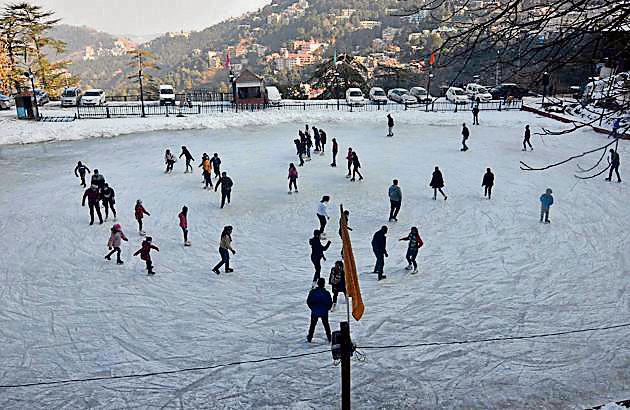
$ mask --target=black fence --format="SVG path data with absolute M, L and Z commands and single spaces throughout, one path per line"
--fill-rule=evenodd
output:
M 191 90 L 184 93 L 175 93 L 175 101 L 213 102 L 232 102 L 232 93 L 223 93 L 207 90 Z M 139 93 L 136 95 L 133 94 L 129 95 L 106 95 L 106 102 L 137 102 L 141 101 Z M 144 95 L 144 101 L 159 101 L 159 94 L 154 94 L 148 93 Z
M 111 118 L 148 116 L 184 116 L 223 113 L 228 112 L 287 111 L 332 110 L 351 112 L 394 111 L 454 112 L 463 111 L 471 111 L 475 105 L 470 103 L 462 104 L 455 104 L 448 101 L 434 101 L 429 103 L 405 104 L 390 103 L 386 104 L 377 104 L 351 105 L 342 100 L 338 101 L 287 101 L 276 105 L 266 104 L 234 104 L 227 102 L 185 104 L 174 106 L 145 105 L 144 110 L 140 104 L 119 104 L 111 103 L 101 106 L 77 106 L 77 118 L 82 119 Z M 493 111 L 520 110 L 522 106 L 522 100 L 505 101 L 500 100 L 479 103 L 479 111 Z

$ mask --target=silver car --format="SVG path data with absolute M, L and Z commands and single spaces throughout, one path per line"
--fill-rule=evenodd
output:
M 0 109 L 9 109 L 15 105 L 15 102 L 13 97 L 11 96 L 7 96 L 3 94 L 0 93 Z

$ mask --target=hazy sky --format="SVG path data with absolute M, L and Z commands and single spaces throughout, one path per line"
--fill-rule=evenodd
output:
M 230 17 L 239 15 L 247 11 L 254 11 L 271 0 L 32 0 L 28 2 L 40 5 L 56 12 L 57 16 L 63 19 L 63 23 L 74 25 L 84 25 L 114 34 L 128 34 L 139 35 L 163 33 L 168 31 L 193 30 L 199 30 Z M 18 1 L 16 0 L 0 0 L 0 5 Z

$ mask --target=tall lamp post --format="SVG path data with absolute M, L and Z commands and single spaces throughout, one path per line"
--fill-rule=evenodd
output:
M 434 75 L 433 74 L 431 71 L 429 71 L 427 83 L 427 94 L 430 95 L 431 95 L 430 88 L 432 79 Z
M 29 69 L 28 72 L 24 72 L 24 76 L 28 78 L 30 80 L 32 92 L 32 99 L 34 104 L 35 118 L 37 120 L 39 120 L 39 114 L 37 98 L 35 92 L 34 75 L 33 75 L 31 67 L 29 65 Z

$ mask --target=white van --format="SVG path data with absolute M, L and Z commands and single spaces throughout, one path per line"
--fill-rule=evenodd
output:
M 378 104 L 387 104 L 388 100 L 387 96 L 382 88 L 378 87 L 372 87 L 369 92 L 369 98 L 371 102 Z
M 469 101 L 469 97 L 462 88 L 456 87 L 450 87 L 447 91 L 446 96 L 447 100 L 453 103 L 458 104 L 464 104 Z
M 481 102 L 487 102 L 492 100 L 492 96 L 489 92 L 487 88 L 481 85 L 474 83 L 469 83 L 466 87 L 465 92 L 474 102 L 478 97 Z
M 267 100 L 269 104 L 274 106 L 278 106 L 282 103 L 282 98 L 280 93 L 276 86 L 269 86 L 267 87 L 266 88 L 267 96 Z
M 169 85 L 160 85 L 159 90 L 159 102 L 161 106 L 164 105 L 175 105 L 175 93 L 173 87 Z
M 365 100 L 364 96 L 362 92 L 359 88 L 349 88 L 346 92 L 346 103 L 349 105 L 363 105 L 365 104 Z
M 81 98 L 81 89 L 77 87 L 66 87 L 63 91 L 61 97 L 61 106 L 63 107 L 74 106 L 78 106 L 80 102 Z

